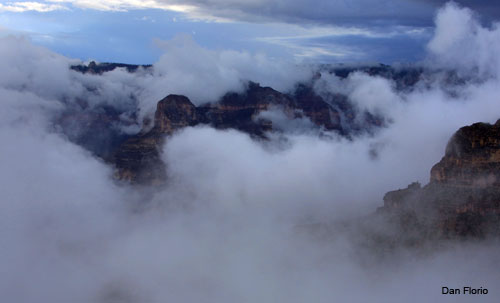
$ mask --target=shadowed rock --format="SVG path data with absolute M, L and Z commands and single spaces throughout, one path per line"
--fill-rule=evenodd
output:
M 115 152 L 113 162 L 117 169 L 116 174 L 117 178 L 139 184 L 148 184 L 161 183 L 165 181 L 166 171 L 165 164 L 160 160 L 161 148 L 166 139 L 177 131 L 186 127 L 201 125 L 208 125 L 217 129 L 233 129 L 241 131 L 256 139 L 266 139 L 268 132 L 278 131 L 270 120 L 259 118 L 260 113 L 273 109 L 279 109 L 290 119 L 307 118 L 319 129 L 326 131 L 333 131 L 341 135 L 349 136 L 351 128 L 361 131 L 361 127 L 353 127 L 355 119 L 352 119 L 349 129 L 345 129 L 340 120 L 339 106 L 327 102 L 321 97 L 315 94 L 312 89 L 303 87 L 294 95 L 285 94 L 268 87 L 262 87 L 258 84 L 250 82 L 247 90 L 243 94 L 233 93 L 228 93 L 218 102 L 195 106 L 187 97 L 179 95 L 170 95 L 158 102 L 154 120 L 154 127 L 150 130 L 131 137 L 122 144 Z M 366 122 L 374 127 L 382 125 L 381 119 L 374 119 Z M 341 104 L 345 108 L 349 105 Z
M 392 219 L 388 220 L 394 229 L 403 231 L 412 229 L 414 234 L 418 231 L 415 243 L 421 243 L 433 239 L 476 238 L 482 238 L 491 236 L 500 237 L 500 120 L 494 124 L 478 123 L 459 129 L 451 138 L 446 148 L 445 155 L 432 169 L 430 183 L 421 188 L 415 182 L 406 189 L 389 192 L 384 196 L 384 206 L 378 210 L 378 214 Z M 398 233 L 399 237 L 404 237 L 410 234 Z M 408 220 L 403 218 L 413 218 Z
M 451 184 L 458 186 L 484 187 L 500 185 L 500 120 L 493 125 L 482 123 L 477 123 L 470 126 L 464 127 L 457 131 L 450 140 L 447 146 L 445 155 L 440 162 L 433 167 L 431 171 L 431 182 Z

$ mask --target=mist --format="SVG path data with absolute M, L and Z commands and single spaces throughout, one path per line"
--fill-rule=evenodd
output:
M 312 78 L 315 67 L 286 62 L 260 54 L 202 48 L 186 35 L 158 43 L 166 52 L 152 68 L 130 73 L 121 68 L 101 75 L 77 73 L 68 67 L 82 62 L 59 55 L 19 37 L 2 38 L 0 45 L 0 189 L 0 293 L 8 302 L 330 302 L 334 301 L 413 302 L 494 302 L 498 301 L 500 248 L 496 242 L 454 243 L 422 255 L 406 249 L 381 259 L 356 245 L 364 236 L 336 227 L 338 222 L 360 218 L 375 211 L 387 191 L 402 188 L 415 181 L 428 183 L 430 169 L 443 155 L 447 141 L 459 127 L 480 121 L 493 123 L 500 117 L 499 94 L 498 26 L 483 27 L 472 11 L 450 2 L 437 12 L 435 34 L 428 46 L 428 57 L 421 65 L 456 71 L 466 80 L 449 84 L 441 72 L 420 81 L 411 91 L 399 91 L 391 80 L 356 71 L 344 80 L 323 70 L 313 86 L 318 94 L 344 93 L 358 110 L 385 116 L 388 124 L 373 133 L 347 138 L 334 134 L 320 137 L 307 120 L 289 121 L 278 110 L 262 113 L 267 118 L 280 121 L 283 132 L 263 142 L 235 130 L 216 130 L 207 126 L 186 128 L 167 139 L 161 156 L 167 167 L 168 182 L 160 188 L 138 188 L 113 180 L 113 167 L 71 140 L 72 133 L 84 131 L 79 127 L 64 130 L 55 122 L 68 112 L 96 111 L 109 106 L 119 113 L 115 128 L 122 133 L 139 132 L 154 112 L 157 101 L 171 93 L 186 94 L 196 105 L 215 101 L 229 91 L 243 92 L 249 79 L 285 92 L 293 89 L 295 84 Z M 441 286 L 489 288 L 488 296 L 442 296 Z M 317 234 L 306 227 L 317 224 L 332 226 L 326 234 Z

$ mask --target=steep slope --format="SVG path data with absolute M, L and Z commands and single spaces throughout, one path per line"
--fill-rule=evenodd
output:
M 491 186 L 500 187 L 500 120 L 493 125 L 482 123 L 477 123 L 470 126 L 461 128 L 450 140 L 447 146 L 445 155 L 441 161 L 432 168 L 431 173 L 431 182 L 437 183 L 452 184 L 456 186 L 482 187 Z

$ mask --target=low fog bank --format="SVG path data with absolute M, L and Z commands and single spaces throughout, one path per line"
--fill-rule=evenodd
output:
M 114 126 L 122 133 L 138 131 L 159 100 L 169 93 L 185 94 L 197 104 L 215 100 L 228 91 L 242 91 L 248 78 L 284 92 L 313 76 L 312 68 L 275 61 L 265 56 L 229 51 L 216 52 L 199 47 L 187 36 L 163 43 L 166 53 L 151 69 L 128 73 L 123 68 L 99 75 L 77 73 L 68 67 L 79 62 L 60 56 L 18 37 L 4 38 L 0 44 L 0 180 L 0 292 L 8 302 L 196 302 L 326 302 L 337 301 L 410 302 L 436 301 L 451 302 L 497 302 L 500 286 L 497 267 L 500 247 L 497 242 L 455 243 L 421 254 L 402 249 L 380 258 L 359 246 L 364 236 L 336 224 L 374 212 L 386 191 L 401 188 L 414 181 L 428 182 L 430 167 L 442 157 L 447 140 L 459 127 L 479 121 L 493 122 L 500 118 L 498 102 L 498 53 L 495 46 L 500 40 L 497 27 L 483 28 L 470 11 L 451 3 L 442 8 L 436 16 L 436 35 L 429 45 L 429 65 L 439 62 L 440 68 L 455 69 L 470 80 L 449 85 L 439 79 L 424 79 L 408 91 L 397 90 L 392 80 L 357 72 L 344 79 L 323 70 L 314 85 L 316 92 L 326 97 L 338 93 L 346 94 L 358 109 L 385 116 L 390 122 L 376 133 L 348 139 L 333 134 L 322 138 L 308 131 L 291 132 L 265 142 L 258 142 L 237 131 L 220 131 L 207 127 L 187 128 L 167 140 L 162 157 L 168 168 L 168 185 L 150 191 L 117 184 L 112 178 L 113 168 L 68 139 L 81 129 L 60 122 L 61 117 L 82 118 L 78 113 L 97 110 L 115 113 Z M 467 286 L 489 288 L 488 296 L 442 296 L 441 286 L 460 288 Z M 321 222 L 334 227 L 325 234 L 308 231 L 307 227 Z M 304 123 L 292 126 L 300 128 L 310 124 Z M 469 44 L 464 53 L 463 40 Z

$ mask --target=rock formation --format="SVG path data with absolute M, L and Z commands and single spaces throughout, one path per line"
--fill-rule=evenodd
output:
M 262 87 L 258 84 L 250 82 L 247 90 L 243 94 L 233 93 L 228 93 L 218 102 L 195 106 L 187 97 L 178 95 L 170 95 L 158 102 L 152 129 L 129 138 L 116 150 L 112 161 L 118 170 L 116 176 L 120 179 L 139 184 L 149 184 L 160 183 L 165 180 L 165 167 L 160 158 L 161 148 L 166 138 L 182 128 L 199 125 L 208 125 L 217 129 L 234 129 L 244 132 L 257 139 L 266 139 L 268 132 L 279 131 L 270 120 L 259 117 L 259 114 L 272 109 L 280 110 L 290 119 L 307 118 L 320 130 L 336 132 L 341 135 L 348 136 L 363 130 L 363 123 L 367 124 L 367 132 L 374 126 L 380 126 L 384 123 L 382 119 L 364 112 L 363 119 L 356 119 L 354 112 L 343 96 L 334 96 L 331 102 L 327 102 L 310 88 L 303 85 L 298 87 L 295 94 L 285 94 L 268 87 Z M 341 121 L 341 116 L 350 113 L 345 121 Z M 359 120 L 365 120 L 359 126 Z
M 415 240 L 419 242 L 431 239 L 442 239 L 471 237 L 476 238 L 491 236 L 500 236 L 500 120 L 494 124 L 478 123 L 459 129 L 452 137 L 447 145 L 444 158 L 432 168 L 430 182 L 424 188 L 415 182 L 406 189 L 389 192 L 384 196 L 384 205 L 377 213 L 398 219 L 395 228 L 419 230 L 419 235 Z
M 75 65 L 71 66 L 71 69 L 82 73 L 98 74 L 102 74 L 106 72 L 112 71 L 117 68 L 123 68 L 130 72 L 136 72 L 140 68 L 144 69 L 148 69 L 152 67 L 152 65 L 137 65 L 118 63 L 96 63 L 95 61 L 91 61 L 88 65 L 81 64 L 79 65 Z
M 293 93 L 284 93 L 250 82 L 243 93 L 229 93 L 214 102 L 196 106 L 186 96 L 170 95 L 158 102 L 153 125 L 135 135 L 128 135 L 120 132 L 113 126 L 120 122 L 123 127 L 121 117 L 124 112 L 108 107 L 91 108 L 83 103 L 80 108 L 65 112 L 56 123 L 71 140 L 83 146 L 115 167 L 117 179 L 134 184 L 155 184 L 165 182 L 167 169 L 161 159 L 161 149 L 166 140 L 177 131 L 190 126 L 205 125 L 219 129 L 234 129 L 245 133 L 257 140 L 266 140 L 270 132 L 281 132 L 280 126 L 262 113 L 275 110 L 281 111 L 288 119 L 308 119 L 319 133 L 332 132 L 350 139 L 360 133 L 369 133 L 384 125 L 384 119 L 365 112 L 359 112 L 344 95 L 336 94 L 318 96 L 312 87 L 315 80 L 319 78 L 319 74 L 308 84 L 298 84 Z M 388 192 L 384 197 L 384 205 L 373 215 L 365 217 L 354 225 L 364 230 L 365 240 L 379 243 L 383 249 L 398 246 L 416 246 L 429 241 L 473 237 L 500 236 L 500 120 L 494 124 L 478 123 L 461 128 L 452 137 L 447 145 L 444 157 L 431 170 L 430 182 L 423 187 L 418 183 L 410 184 L 407 188 Z M 331 68 L 327 66 L 321 71 L 327 71 L 341 78 L 347 78 L 351 73 L 359 71 L 393 80 L 398 90 L 411 90 L 416 83 L 426 83 L 425 78 L 432 78 L 433 74 L 419 69 L 395 69 L 383 65 L 363 68 Z M 101 74 L 117 68 L 125 68 L 130 72 L 142 69 L 147 71 L 152 66 L 142 66 L 115 64 L 97 64 L 92 62 L 87 65 L 72 66 L 73 70 L 85 73 Z M 461 79 L 449 72 L 444 80 L 449 84 L 460 83 Z M 127 109 L 127 114 L 134 116 L 135 109 Z M 136 124 L 134 117 L 131 125 Z
M 449 142 L 446 149 L 445 155 L 441 161 L 432 168 L 431 173 L 431 182 L 437 183 L 452 184 L 456 186 L 481 187 L 495 186 L 496 187 L 500 186 L 500 119 L 496 124 L 492 125 L 482 123 L 478 123 L 462 128 L 456 132 Z

